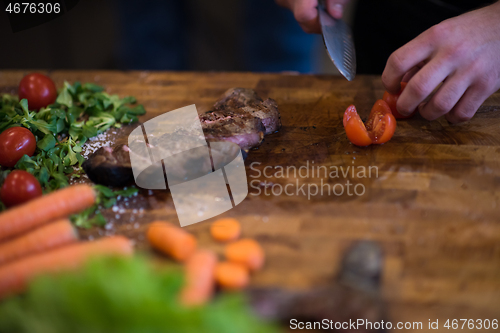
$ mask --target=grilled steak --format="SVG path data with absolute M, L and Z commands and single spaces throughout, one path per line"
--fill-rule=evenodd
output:
M 95 183 L 110 186 L 124 186 L 133 183 L 134 179 L 130 159 L 129 150 L 126 145 L 119 145 L 114 148 L 108 147 L 101 147 L 88 158 L 82 165 L 82 167 L 91 181 Z
M 264 136 L 265 128 L 260 119 L 252 116 L 245 112 L 240 110 L 227 107 L 223 110 L 214 110 L 203 114 L 199 117 L 205 136 L 208 141 L 229 141 L 237 144 L 242 149 L 246 151 L 260 144 Z
M 152 163 L 148 153 L 144 154 L 144 150 L 145 146 L 141 143 L 132 142 L 130 148 L 126 145 L 118 145 L 113 149 L 110 147 L 102 147 L 92 154 L 82 165 L 83 168 L 90 180 L 95 183 L 110 186 L 125 186 L 134 183 L 134 179 L 130 156 L 132 154 L 136 157 L 135 162 L 143 163 L 144 169 L 137 165 L 135 167 L 143 171 L 138 175 L 137 184 L 145 184 L 150 179 L 158 174 L 158 168 L 162 169 L 159 173 L 163 174 L 162 163 Z M 193 149 L 189 149 L 171 157 L 167 157 L 163 160 L 166 170 L 168 170 L 168 181 L 170 185 L 174 185 L 183 181 L 200 177 L 212 171 L 211 161 L 213 161 L 215 170 L 229 164 L 241 149 L 235 144 L 230 145 L 210 145 L 210 159 L 207 148 L 204 146 Z M 149 148 L 152 152 L 156 150 L 162 155 L 163 148 L 149 145 Z M 172 136 L 172 134 L 165 134 L 160 143 L 168 141 L 168 136 Z M 141 158 L 145 155 L 149 157 L 145 159 Z M 246 154 L 243 154 L 243 158 L 246 158 Z
M 223 96 L 215 103 L 214 110 L 201 114 L 199 118 L 205 138 L 208 142 L 225 141 L 235 143 L 243 150 L 244 158 L 249 149 L 259 146 L 266 134 L 272 133 L 279 129 L 281 125 L 280 118 L 276 102 L 272 99 L 262 100 L 252 89 L 232 88 L 225 92 Z M 134 179 L 130 159 L 130 149 L 134 152 L 144 149 L 142 142 L 139 148 L 132 146 L 120 145 L 114 148 L 106 147 L 100 148 L 85 161 L 82 166 L 90 179 L 96 183 L 111 186 L 123 186 L 133 183 Z M 154 140 L 149 146 L 153 155 L 156 150 L 159 156 L 163 155 L 160 150 L 177 151 L 184 151 L 183 146 L 190 147 L 189 142 L 200 140 L 196 133 L 187 128 L 168 133 Z M 169 165 L 170 161 L 165 162 L 171 169 L 169 175 L 172 180 L 195 176 L 191 174 L 182 167 L 188 163 L 207 163 L 203 159 L 203 149 L 183 153 L 181 159 L 177 158 L 175 164 Z M 147 178 L 148 174 L 156 173 L 157 164 L 147 167 L 141 175 Z M 144 160 L 145 165 L 149 165 L 152 161 Z M 228 152 L 220 152 L 221 156 L 226 156 Z M 217 151 L 212 150 L 212 154 L 217 154 Z M 138 154 L 142 156 L 148 156 L 148 154 Z
M 262 100 L 254 90 L 243 88 L 231 88 L 224 93 L 214 105 L 215 110 L 237 109 L 248 113 L 254 117 L 258 117 L 262 122 L 265 128 L 265 135 L 276 132 L 281 126 L 280 115 L 278 111 L 278 107 L 276 101 L 272 99 Z

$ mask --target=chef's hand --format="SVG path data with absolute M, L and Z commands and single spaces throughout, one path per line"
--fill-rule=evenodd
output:
M 409 82 L 397 102 L 399 114 L 408 115 L 417 108 L 424 119 L 433 120 L 445 114 L 448 122 L 457 123 L 469 120 L 488 97 L 500 88 L 500 2 L 442 22 L 426 31 L 393 53 L 389 58 L 382 76 L 383 84 L 390 93 L 398 93 L 402 81 Z M 432 92 L 443 82 L 434 94 Z
M 294 13 L 295 18 L 306 33 L 321 33 L 321 28 L 319 22 L 318 12 L 317 8 L 318 4 L 318 0 L 275 0 L 278 5 L 288 8 Z M 327 11 L 335 18 L 342 18 L 344 5 L 350 1 L 348 0 L 326 0 Z

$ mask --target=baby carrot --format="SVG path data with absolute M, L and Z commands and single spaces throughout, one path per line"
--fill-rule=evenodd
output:
M 63 245 L 71 243 L 76 241 L 78 237 L 76 232 L 70 221 L 66 219 L 63 219 L 52 223 L 45 225 L 19 237 L 4 243 L 0 244 L 0 265 L 4 264 L 9 261 L 28 255 L 41 252 Z
M 262 248 L 255 240 L 251 239 L 243 239 L 226 245 L 224 253 L 226 257 L 229 261 L 242 264 L 252 271 L 258 270 L 263 266 L 264 262 L 264 252 Z
M 126 238 L 122 236 L 114 236 L 95 241 L 72 244 L 55 249 L 25 257 L 7 264 L 0 266 L 0 299 L 10 294 L 23 291 L 32 279 L 42 274 L 52 273 L 66 270 L 75 269 L 82 266 L 90 257 L 102 255 L 131 255 L 133 251 L 131 242 Z
M 232 218 L 223 218 L 225 219 L 220 219 L 216 221 L 212 224 L 210 228 L 210 232 L 213 238 L 218 241 L 223 242 L 232 241 L 238 239 L 241 233 L 241 225 L 236 219 Z
M 181 302 L 188 306 L 201 305 L 209 301 L 214 291 L 215 280 L 214 279 L 214 272 L 217 261 L 217 258 L 214 252 L 207 250 L 197 250 L 187 261 L 185 267 L 185 285 L 182 290 L 180 296 Z
M 15 236 L 27 231 L 33 228 L 73 214 L 81 211 L 93 205 L 95 201 L 95 193 L 92 187 L 88 185 L 77 185 L 64 188 L 10 209 L 0 215 L 0 240 Z
M 238 263 L 228 262 L 221 262 L 216 265 L 215 270 L 215 278 L 217 282 L 223 289 L 230 290 L 239 290 L 243 288 L 248 285 L 249 281 L 249 273 L 247 268 L 243 265 Z
M 194 236 L 182 229 L 169 223 L 159 221 L 155 221 L 149 227 L 147 233 L 147 238 L 152 247 L 161 252 L 172 257 L 174 259 L 178 261 L 184 261 L 190 257 L 195 251 L 197 246 L 197 242 Z

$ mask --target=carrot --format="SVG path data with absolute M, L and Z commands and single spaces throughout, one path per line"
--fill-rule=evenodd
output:
M 22 205 L 10 209 L 0 215 L 0 240 L 15 236 L 27 231 L 35 227 L 39 226 L 84 210 L 94 204 L 96 195 L 92 187 L 88 185 L 75 185 L 51 193 L 30 201 Z
M 63 219 L 36 229 L 35 230 L 0 245 L 0 265 L 4 264 L 9 261 L 31 254 L 42 252 L 59 246 L 71 243 L 76 241 L 78 237 L 76 232 L 70 221 L 66 219 Z
M 230 290 L 239 290 L 243 288 L 248 285 L 249 281 L 249 272 L 247 267 L 243 265 L 238 263 L 228 262 L 221 262 L 216 265 L 215 270 L 215 278 L 217 282 L 223 289 Z
M 101 255 L 131 255 L 133 251 L 132 244 L 128 239 L 122 236 L 113 236 L 90 242 L 84 242 L 72 244 L 55 249 L 25 257 L 13 262 L 0 266 L 0 299 L 10 294 L 23 291 L 32 279 L 42 274 L 52 273 L 79 268 L 91 257 Z
M 229 261 L 242 264 L 252 271 L 258 270 L 263 266 L 264 262 L 264 252 L 260 245 L 256 241 L 252 239 L 243 239 L 227 245 L 224 252 L 226 257 Z
M 214 272 L 217 261 L 216 253 L 208 250 L 197 250 L 187 261 L 185 267 L 186 282 L 181 292 L 180 297 L 182 303 L 189 306 L 205 304 L 211 297 L 214 291 Z
M 218 241 L 223 242 L 231 241 L 235 240 L 239 238 L 241 233 L 241 226 L 239 222 L 235 219 L 231 218 L 223 218 L 225 219 L 220 219 L 216 221 L 212 224 L 210 228 L 210 232 L 213 238 Z
M 197 242 L 195 237 L 184 230 L 178 227 L 168 223 L 159 221 L 155 221 L 149 227 L 147 233 L 147 238 L 152 247 L 161 252 L 172 257 L 173 258 L 178 261 L 184 261 L 190 257 L 195 251 L 197 246 Z

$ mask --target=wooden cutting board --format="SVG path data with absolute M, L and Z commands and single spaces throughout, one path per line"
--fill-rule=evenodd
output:
M 347 140 L 342 124 L 343 113 L 348 105 L 355 104 L 362 117 L 366 117 L 375 101 L 382 96 L 384 89 L 378 76 L 359 76 L 351 83 L 339 77 L 284 74 L 81 71 L 57 71 L 49 73 L 59 87 L 66 81 L 94 82 L 105 86 L 109 93 L 135 96 L 147 111 L 141 122 L 185 105 L 196 104 L 199 112 L 208 110 L 221 93 L 232 86 L 254 88 L 261 96 L 274 98 L 278 102 L 283 128 L 277 133 L 266 137 L 261 147 L 251 153 L 246 161 L 248 181 L 253 185 L 246 200 L 223 216 L 237 217 L 242 223 L 244 236 L 257 238 L 263 245 L 268 256 L 265 269 L 251 278 L 254 286 L 278 286 L 301 290 L 327 284 L 335 278 L 344 250 L 356 240 L 369 239 L 380 242 L 384 252 L 383 294 L 388 303 L 388 316 L 394 320 L 426 322 L 438 319 L 444 323 L 448 318 L 493 319 L 500 316 L 500 94 L 495 94 L 486 101 L 472 120 L 462 125 L 449 125 L 443 118 L 430 123 L 419 116 L 409 120 L 399 121 L 395 136 L 385 145 L 357 148 Z M 170 193 L 143 190 L 138 196 L 127 201 L 120 200 L 118 210 L 105 212 L 111 222 L 107 229 L 81 230 L 82 238 L 93 238 L 112 233 L 124 234 L 135 239 L 139 249 L 150 250 L 143 237 L 148 223 L 158 218 L 178 223 Z M 222 246 L 213 243 L 208 234 L 210 220 L 185 228 L 197 235 L 201 245 L 222 252 Z M 26 71 L 2 71 L 0 75 L 0 92 L 16 92 L 17 84 Z M 322 181 L 337 192 L 307 196 L 308 185 L 312 192 Z M 347 194 L 347 181 L 357 186 L 358 195 Z M 264 191 L 277 193 L 288 184 L 288 195 L 266 195 Z M 276 174 L 277 167 L 289 168 L 290 175 Z M 123 139 L 123 130 L 108 136 L 114 140 Z M 372 178 L 357 173 L 364 168 L 372 171 Z M 302 170 L 301 174 L 293 175 L 293 167 Z M 265 169 L 269 178 L 258 172 Z M 304 184 L 305 193 L 297 189 Z M 307 165 L 310 175 L 305 176 Z M 338 179 L 332 171 L 340 173 Z

